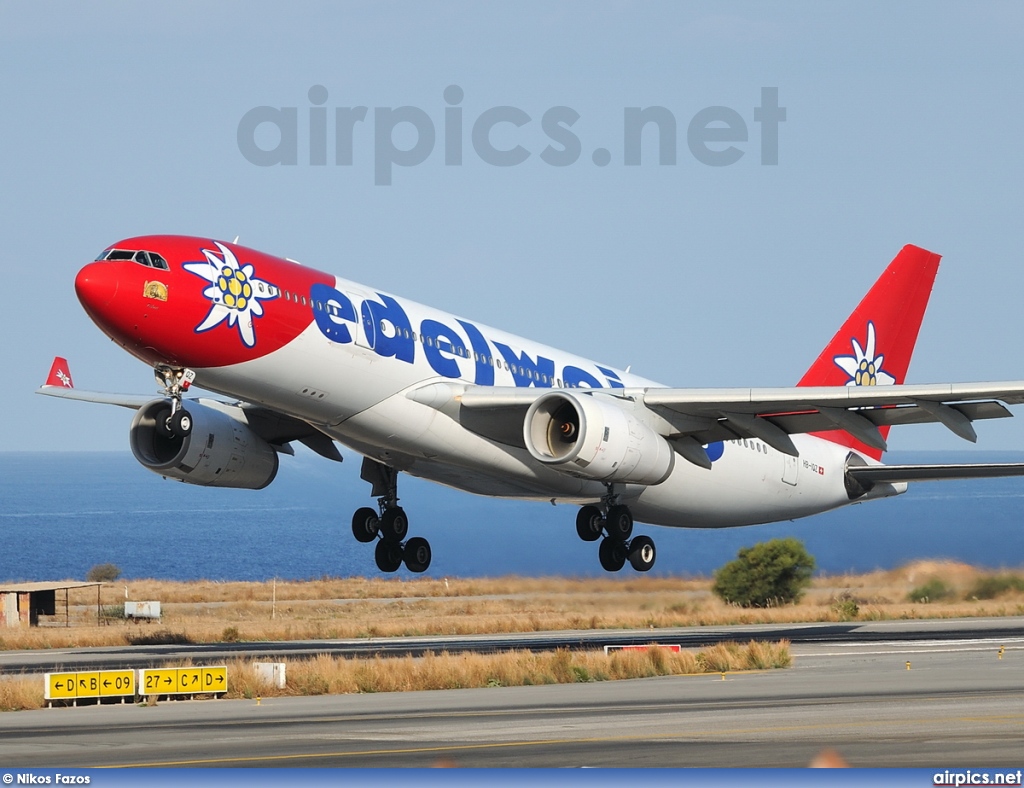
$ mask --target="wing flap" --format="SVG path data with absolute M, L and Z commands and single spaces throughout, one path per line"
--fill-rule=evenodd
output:
M 1005 382 L 907 385 L 718 389 L 691 389 L 651 388 L 639 390 L 626 390 L 620 393 L 639 396 L 647 406 L 661 406 L 689 415 L 711 415 L 722 409 L 756 415 L 768 413 L 784 413 L 815 409 L 820 405 L 847 408 L 861 408 L 916 404 L 919 399 L 948 404 L 979 400 L 998 400 L 1011 405 L 1024 404 L 1024 381 Z

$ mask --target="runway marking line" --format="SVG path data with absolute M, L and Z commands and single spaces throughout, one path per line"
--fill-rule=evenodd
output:
M 809 730 L 818 731 L 826 729 L 859 728 L 878 725 L 876 720 L 862 722 L 732 729 L 709 731 L 693 731 L 627 736 L 593 737 L 565 739 L 546 739 L 474 744 L 460 744 L 431 747 L 368 750 L 345 752 L 305 753 L 241 757 L 214 758 L 98 766 L 91 768 L 164 768 L 264 761 L 285 761 L 427 753 L 444 753 L 462 751 L 539 746 L 681 739 L 698 739 L 713 736 L 731 736 L 756 733 L 796 732 Z M 1013 722 L 1024 725 L 1024 715 L 995 715 L 990 717 L 954 717 L 891 721 L 891 724 L 923 724 L 1005 722 Z

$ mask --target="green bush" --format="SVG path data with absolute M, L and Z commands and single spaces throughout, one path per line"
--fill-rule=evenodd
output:
M 992 599 L 1012 591 L 1024 592 L 1024 578 L 1014 575 L 1006 574 L 979 578 L 967 594 L 968 598 L 985 599 Z
M 765 607 L 787 604 L 798 600 L 809 583 L 815 564 L 814 560 L 800 541 L 794 538 L 785 538 L 761 543 L 739 550 L 737 559 L 716 570 L 713 592 L 727 602 L 745 607 Z
M 168 630 L 160 630 L 152 633 L 141 633 L 128 635 L 127 639 L 130 645 L 189 645 L 194 642 L 191 637 L 183 632 L 175 632 Z
M 954 590 L 939 578 L 932 578 L 924 584 L 913 589 L 908 596 L 909 601 L 916 603 L 926 603 L 944 600 L 954 596 Z
M 124 604 L 119 605 L 105 606 L 101 609 L 100 617 L 101 621 L 121 620 L 125 619 Z
M 849 621 L 857 619 L 860 611 L 858 602 L 851 596 L 847 594 L 843 594 L 833 600 L 831 608 L 836 615 L 839 621 Z
M 112 582 L 118 578 L 121 574 L 120 569 L 114 564 L 108 563 L 92 566 L 86 576 L 86 582 Z

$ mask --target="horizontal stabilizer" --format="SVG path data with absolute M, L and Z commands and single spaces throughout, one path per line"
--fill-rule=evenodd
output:
M 878 483 L 889 483 L 1001 477 L 1024 476 L 1024 463 L 983 463 L 977 464 L 852 466 L 847 468 L 847 474 L 865 487 Z

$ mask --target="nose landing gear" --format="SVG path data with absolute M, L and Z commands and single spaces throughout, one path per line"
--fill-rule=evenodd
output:
M 168 438 L 185 438 L 191 433 L 193 424 L 191 414 L 183 408 L 182 400 L 183 394 L 188 390 L 195 378 L 195 372 L 189 369 L 159 366 L 154 369 L 155 378 L 162 386 L 165 393 L 171 400 L 169 410 L 161 412 L 158 418 L 157 428 Z

